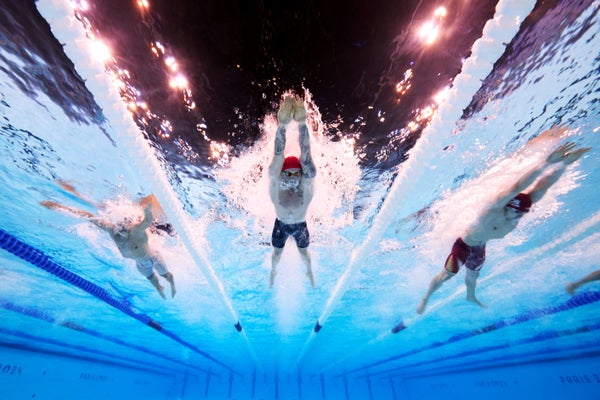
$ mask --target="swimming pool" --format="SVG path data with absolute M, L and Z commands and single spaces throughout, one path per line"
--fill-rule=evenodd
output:
M 56 87 L 68 99 L 60 105 L 33 83 L 54 72 L 52 61 L 29 48 L 20 53 L 2 49 L 0 86 L 2 123 L 0 174 L 2 214 L 0 221 L 1 267 L 0 398 L 127 398 L 293 399 L 492 398 L 597 398 L 600 391 L 598 282 L 583 287 L 571 298 L 564 286 L 599 268 L 598 150 L 600 49 L 598 2 L 584 1 L 557 7 L 530 30 L 514 37 L 513 50 L 490 74 L 484 71 L 502 55 L 494 53 L 510 28 L 488 29 L 441 110 L 402 164 L 390 171 L 362 170 L 350 145 L 315 134 L 316 163 L 321 166 L 314 206 L 309 210 L 316 289 L 309 288 L 295 247 L 287 245 L 276 286 L 269 290 L 270 232 L 274 212 L 268 206 L 265 176 L 246 172 L 259 171 L 269 162 L 274 126 L 273 116 L 265 116 L 264 138 L 206 179 L 168 167 L 133 125 L 112 84 L 88 53 L 82 31 L 61 2 L 38 4 L 78 72 L 86 79 L 86 88 Z M 436 292 L 423 316 L 414 312 L 432 277 L 438 273 L 456 236 L 469 225 L 497 190 L 518 178 L 564 139 L 593 149 L 569 169 L 511 235 L 488 243 L 487 260 L 476 290 L 486 309 L 464 301 L 463 271 Z M 123 259 L 107 236 L 86 221 L 40 207 L 39 201 L 52 200 L 96 213 L 95 207 L 59 187 L 57 179 L 67 180 L 93 202 L 108 202 L 108 214 L 142 213 L 131 201 L 147 193 L 156 193 L 178 235 L 152 234 L 175 277 L 178 295 L 163 301 L 128 260 Z M 568 138 L 530 147 L 528 141 L 555 125 L 569 127 Z M 508 16 L 520 2 L 502 2 Z M 87 100 L 91 97 L 102 110 L 101 114 Z

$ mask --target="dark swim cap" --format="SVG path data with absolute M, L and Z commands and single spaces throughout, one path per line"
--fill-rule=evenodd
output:
M 529 212 L 532 202 L 531 198 L 528 194 L 524 193 L 520 193 L 510 201 L 507 205 L 507 207 L 510 207 L 522 212 Z
M 291 157 L 286 157 L 283 164 L 282 171 L 284 171 L 290 169 L 301 169 L 301 165 L 300 161 L 297 157 L 293 156 L 289 156 Z

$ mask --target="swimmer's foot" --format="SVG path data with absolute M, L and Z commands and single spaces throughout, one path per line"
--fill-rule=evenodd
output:
M 164 293 L 164 289 L 163 286 L 158 286 L 157 289 L 158 292 L 162 298 L 166 300 L 166 297 Z
M 467 296 L 466 300 L 468 301 L 476 304 L 483 308 L 487 308 L 487 306 L 483 303 L 478 300 L 475 296 Z
M 171 283 L 171 294 L 172 298 L 174 297 L 177 292 L 175 287 L 174 283 Z
M 577 286 L 576 285 L 572 283 L 568 283 L 565 288 L 566 291 L 572 296 L 573 296 L 575 291 L 577 288 Z

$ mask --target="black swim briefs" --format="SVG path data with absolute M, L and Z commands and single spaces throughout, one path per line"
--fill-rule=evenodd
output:
M 305 221 L 300 223 L 290 224 L 286 224 L 277 219 L 275 221 L 272 236 L 272 245 L 277 248 L 283 248 L 288 237 L 293 236 L 299 249 L 309 247 L 310 239 L 309 232 Z

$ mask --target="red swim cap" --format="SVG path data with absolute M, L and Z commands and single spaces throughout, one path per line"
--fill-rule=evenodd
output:
M 530 208 L 532 204 L 532 201 L 529 195 L 525 193 L 520 193 L 510 201 L 507 205 L 507 207 L 510 207 L 522 212 L 529 212 Z
M 289 156 L 291 157 L 286 157 L 283 164 L 282 171 L 284 171 L 290 169 L 301 169 L 301 165 L 300 161 L 297 157 L 293 156 Z

